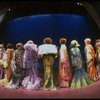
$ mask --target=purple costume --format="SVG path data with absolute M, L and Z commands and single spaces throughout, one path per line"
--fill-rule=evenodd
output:
M 16 50 L 15 51 L 15 57 L 14 62 L 15 64 L 12 69 L 13 69 L 12 72 L 13 72 L 11 81 L 9 83 L 6 87 L 9 89 L 14 89 L 18 88 L 21 84 L 24 77 L 23 63 L 23 59 L 24 51 L 23 49 L 18 49 Z
M 39 66 L 37 55 L 37 45 L 33 44 L 31 44 L 27 42 L 24 46 L 25 52 L 24 53 L 23 64 L 23 68 L 24 68 L 26 72 L 25 73 L 25 77 L 23 81 L 22 82 L 22 87 L 26 88 L 27 89 L 34 90 L 39 89 L 41 82 L 42 81 L 40 77 L 39 76 L 38 68 Z

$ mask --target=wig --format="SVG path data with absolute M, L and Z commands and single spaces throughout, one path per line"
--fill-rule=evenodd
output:
M 66 44 L 67 43 L 67 39 L 65 38 L 61 38 L 59 41 L 60 44 Z
M 44 38 L 43 43 L 46 44 L 52 44 L 52 42 L 53 42 L 51 38 L 47 37 L 48 38 Z

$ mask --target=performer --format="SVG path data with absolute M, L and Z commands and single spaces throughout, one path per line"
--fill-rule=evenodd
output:
M 22 81 L 24 77 L 23 63 L 23 59 L 24 51 L 23 44 L 21 43 L 17 43 L 16 46 L 17 49 L 15 51 L 15 60 L 14 58 L 15 67 L 11 68 L 14 70 L 12 70 L 13 72 L 12 77 L 10 82 L 6 87 L 6 88 L 11 89 L 15 89 L 19 87 L 20 86 L 21 86 Z
M 51 90 L 55 90 L 56 88 L 54 84 L 53 77 L 53 70 L 54 58 L 56 57 L 57 53 L 57 47 L 53 44 L 52 43 L 52 39 L 50 38 L 45 38 L 43 41 L 44 44 L 40 45 L 38 48 L 38 55 L 42 58 L 44 67 L 44 83 L 42 89 L 46 90 L 50 89 Z
M 12 70 L 11 67 L 13 62 L 14 54 L 13 44 L 9 43 L 7 45 L 7 49 L 3 57 L 2 62 L 1 62 L 3 66 L 5 69 L 5 74 L 4 79 L 0 80 L 0 85 L 5 86 L 10 82 L 12 74 Z
M 91 39 L 89 38 L 87 38 L 84 40 L 85 44 L 85 51 L 84 49 L 86 56 L 87 70 L 87 72 L 92 79 L 96 81 L 97 79 L 97 72 L 94 60 L 95 60 L 95 52 L 92 45 L 91 44 Z
M 5 52 L 4 45 L 2 44 L 0 44 L 0 60 L 2 60 Z M 3 79 L 4 77 L 4 70 L 3 65 L 0 65 L 0 79 Z
M 41 81 L 42 81 L 39 75 L 38 66 L 39 68 L 38 57 L 37 53 L 38 53 L 37 49 L 37 45 L 32 42 L 34 41 L 29 40 L 24 46 L 25 52 L 24 53 L 23 64 L 23 68 L 27 71 L 25 73 L 25 77 L 23 81 L 22 82 L 22 87 L 30 90 L 34 90 L 39 89 L 41 85 Z
M 80 46 L 78 42 L 76 40 L 72 40 L 74 41 L 71 41 L 71 48 L 70 52 L 71 58 L 72 66 L 74 69 L 74 73 L 71 85 L 71 88 L 77 88 L 84 87 L 92 83 L 93 83 L 93 82 L 85 71 L 83 67 L 84 65 L 83 64 L 83 60 L 81 54 L 81 53 L 78 47 Z
M 95 46 L 96 48 L 96 66 L 98 75 L 98 79 L 100 79 L 100 39 L 97 39 L 96 42 Z
M 66 38 L 61 38 L 59 42 L 60 42 L 61 46 L 59 52 L 59 76 L 58 74 L 59 78 L 58 76 L 59 80 L 59 83 L 60 87 L 69 87 L 71 82 L 72 76 L 72 72 L 70 66 L 69 60 L 68 53 L 66 45 L 65 45 L 67 41 Z

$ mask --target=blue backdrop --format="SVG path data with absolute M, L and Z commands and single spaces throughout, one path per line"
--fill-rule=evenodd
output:
M 7 43 L 12 42 L 14 45 L 19 42 L 25 43 L 29 40 L 31 39 L 32 40 L 38 45 L 42 44 L 43 38 L 47 37 L 51 37 L 52 38 L 54 42 L 53 43 L 57 45 L 59 48 L 59 44 L 58 42 L 61 37 L 64 37 L 68 39 L 68 45 L 67 43 L 68 50 L 69 52 L 69 45 L 71 41 L 71 40 L 76 39 L 80 43 L 81 47 L 80 48 L 83 56 L 84 58 L 84 39 L 88 37 L 92 38 L 93 46 L 96 38 L 96 34 L 94 33 L 94 29 L 91 21 L 90 23 L 88 19 L 86 16 L 77 15 L 73 14 L 45 14 L 41 15 L 36 15 L 23 17 L 14 19 L 9 21 L 6 26 L 6 33 L 3 38 L 3 43 Z M 57 66 L 59 65 L 54 65 Z

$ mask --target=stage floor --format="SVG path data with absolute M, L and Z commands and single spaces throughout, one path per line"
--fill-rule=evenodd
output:
M 36 99 L 41 98 L 56 98 L 54 99 L 59 98 L 100 98 L 100 80 L 91 85 L 87 87 L 78 89 L 63 88 L 56 90 L 51 90 L 53 91 L 49 90 L 43 90 L 31 91 L 24 89 L 20 88 L 15 90 L 7 90 L 6 88 L 2 87 L 0 87 L 0 98 L 22 98 L 20 99 L 27 98 L 35 99 L 38 98 Z

